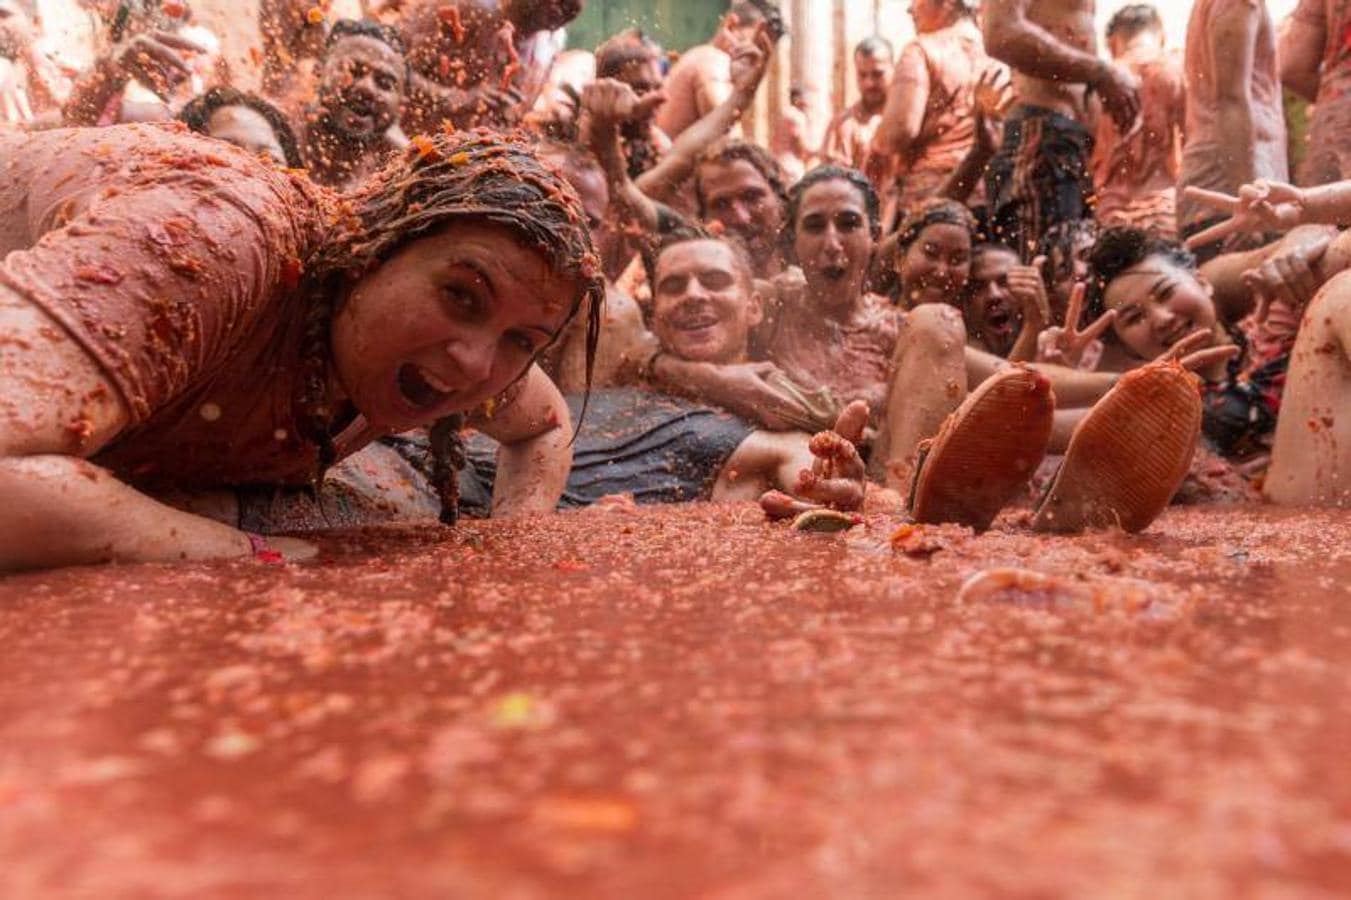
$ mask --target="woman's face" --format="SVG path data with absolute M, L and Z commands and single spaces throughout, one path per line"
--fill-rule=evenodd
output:
M 239 105 L 221 106 L 208 118 L 206 132 L 209 136 L 228 142 L 251 152 L 269 157 L 280 165 L 287 166 L 285 153 L 271 125 L 263 115 L 250 107 Z
M 845 303 L 853 303 L 861 293 L 874 245 L 865 200 L 858 188 L 845 180 L 834 179 L 813 184 L 801 197 L 794 229 L 794 253 L 806 279 L 810 296 Z
M 1135 266 L 1123 272 L 1111 281 L 1104 294 L 1104 308 L 1118 312 L 1112 331 L 1121 344 L 1134 356 L 1143 360 L 1153 360 L 1171 348 L 1177 341 L 1199 329 L 1213 331 L 1217 321 L 1210 285 L 1194 273 L 1161 256 L 1150 256 Z
M 960 225 L 940 223 L 925 227 L 900 257 L 898 271 L 903 287 L 906 305 L 911 307 L 925 303 L 945 302 L 961 308 L 965 289 L 970 275 L 971 239 L 969 231 Z
M 523 247 L 511 231 L 495 225 L 456 222 L 405 247 L 356 284 L 334 318 L 331 344 L 338 380 L 356 407 L 376 428 L 402 430 L 426 424 L 448 414 L 472 410 L 499 394 L 519 377 L 564 326 L 579 286 L 571 278 L 555 273 L 542 253 Z

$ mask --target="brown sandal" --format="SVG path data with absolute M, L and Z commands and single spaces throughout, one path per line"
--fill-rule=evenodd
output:
M 921 449 L 910 497 L 910 512 L 915 521 L 929 524 L 956 523 L 984 531 L 1033 474 L 1045 455 L 1054 420 L 1055 400 L 1048 378 L 1030 369 L 1012 368 L 985 380 L 944 422 L 936 436 Z
M 1202 408 L 1195 376 L 1175 363 L 1155 363 L 1127 373 L 1093 408 L 1074 430 L 1064 461 L 1037 510 L 1032 525 L 1037 531 L 1076 532 L 1089 528 L 1117 527 L 1132 533 L 1144 530 L 1167 506 L 1187 474 L 1199 438 Z

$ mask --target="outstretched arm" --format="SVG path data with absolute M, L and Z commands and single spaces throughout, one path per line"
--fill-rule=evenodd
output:
M 127 408 L 95 362 L 53 320 L 9 289 L 0 285 L 0 332 L 12 338 L 0 347 L 0 457 L 0 572 L 108 562 L 157 562 L 242 556 L 251 553 L 251 539 L 241 531 L 164 505 L 118 481 L 111 473 L 85 460 L 119 436 L 129 421 Z

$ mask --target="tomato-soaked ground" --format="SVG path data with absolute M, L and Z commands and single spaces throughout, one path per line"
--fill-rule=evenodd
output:
M 324 564 L 108 568 L 0 580 L 0 894 L 6 897 L 549 897 L 568 895 L 631 897 L 912 896 L 1341 897 L 1351 885 L 1351 513 L 1200 509 L 1172 511 L 1143 537 L 1036 538 L 1009 525 L 979 539 L 952 527 L 909 535 L 906 556 L 887 545 L 896 520 L 878 516 L 846 536 L 805 536 L 765 524 L 755 508 L 694 506 L 637 512 L 591 512 L 519 523 L 470 523 L 454 531 L 372 533 L 330 540 Z M 1147 580 L 1150 603 L 1049 608 L 1006 602 L 955 603 L 961 581 L 984 566 L 1008 565 Z

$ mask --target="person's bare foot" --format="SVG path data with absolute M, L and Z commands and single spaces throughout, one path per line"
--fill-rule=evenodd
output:
M 1125 374 L 1074 429 L 1062 466 L 1032 520 L 1034 530 L 1050 532 L 1075 532 L 1090 528 L 1118 527 L 1130 533 L 1142 531 L 1164 510 L 1187 475 L 1200 433 L 1202 408 L 1196 378 L 1176 362 L 1153 363 Z
M 1055 400 L 1048 378 L 1030 369 L 1013 368 L 988 378 L 945 420 L 921 460 L 911 492 L 910 513 L 916 522 L 933 524 L 954 523 L 984 531 L 1033 474 L 1046 453 L 1054 418 Z

